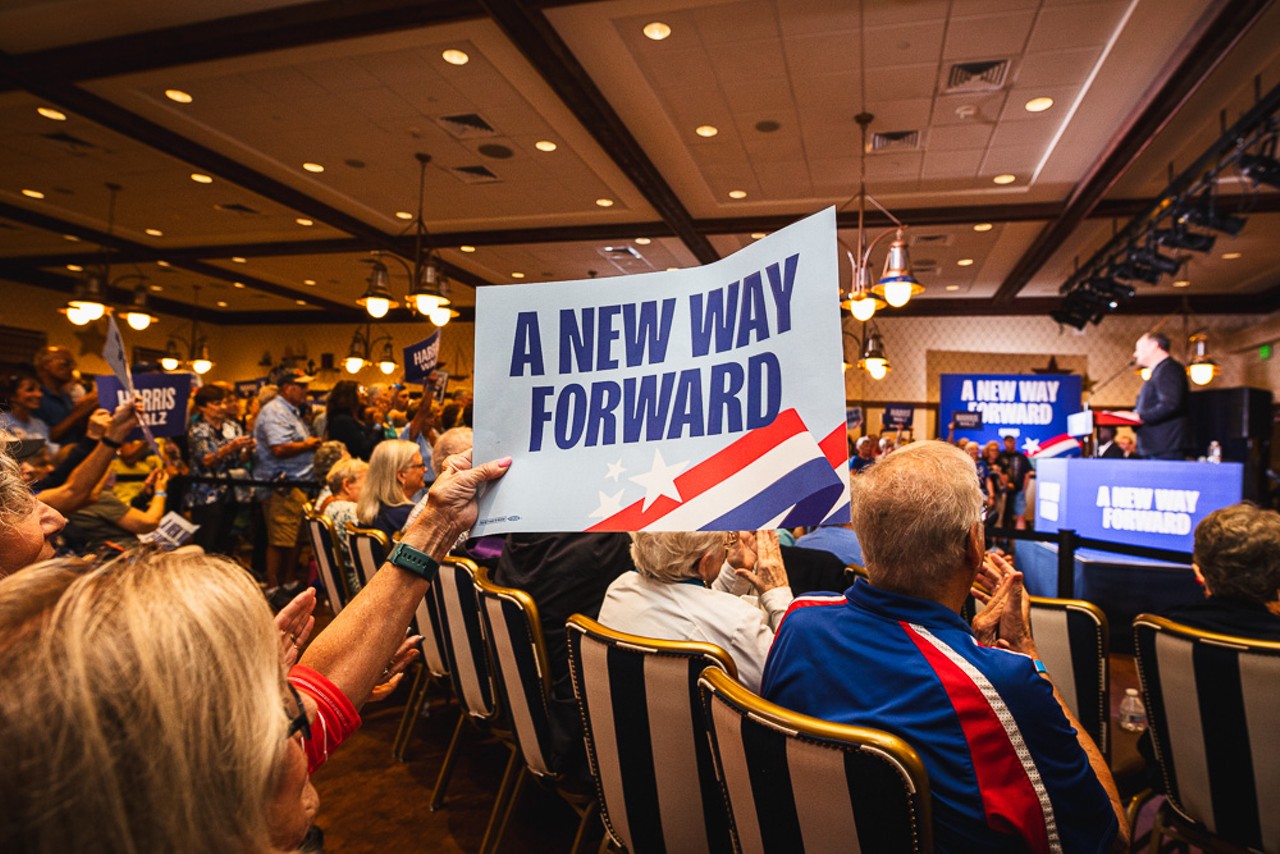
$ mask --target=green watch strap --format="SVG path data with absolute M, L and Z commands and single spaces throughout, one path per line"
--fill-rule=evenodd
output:
M 428 581 L 432 581 L 439 572 L 439 563 L 426 553 L 402 542 L 397 544 L 388 557 L 388 562 L 417 575 Z

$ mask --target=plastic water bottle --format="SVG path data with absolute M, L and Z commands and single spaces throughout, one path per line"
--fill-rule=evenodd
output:
M 1146 709 L 1136 689 L 1130 688 L 1125 691 L 1126 696 L 1122 700 L 1119 707 L 1119 723 L 1122 728 L 1131 732 L 1141 732 L 1146 728 L 1147 720 Z
M 1221 463 L 1222 459 L 1222 453 L 1220 443 L 1216 440 L 1212 440 L 1209 445 L 1207 456 L 1208 462 L 1213 463 Z

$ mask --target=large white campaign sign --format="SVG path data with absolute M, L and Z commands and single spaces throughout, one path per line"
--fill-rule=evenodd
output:
M 730 257 L 701 268 L 598 280 L 482 288 L 477 292 L 476 349 L 475 459 L 514 457 L 508 473 L 483 493 L 473 536 L 518 531 L 740 530 L 848 521 L 847 453 L 834 209 L 827 209 L 753 244 Z

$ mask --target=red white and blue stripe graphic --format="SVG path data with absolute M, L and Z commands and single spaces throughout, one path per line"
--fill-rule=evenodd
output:
M 1032 458 L 1046 458 L 1079 454 L 1081 450 L 1081 443 L 1075 438 L 1067 434 L 1060 434 L 1040 442 L 1038 448 L 1027 455 Z
M 901 626 L 931 666 L 951 701 L 967 743 L 988 823 L 996 831 L 1015 834 L 1026 841 L 1029 850 L 1037 852 L 1061 852 L 1062 846 L 1052 805 L 1042 778 L 1011 711 L 990 681 L 965 658 L 921 625 L 901 622 Z
M 795 409 L 782 411 L 770 425 L 750 431 L 736 441 L 674 478 L 680 500 L 663 495 L 646 507 L 641 499 L 587 529 L 591 531 L 688 530 L 752 530 L 797 524 L 790 519 L 840 518 L 842 507 L 847 522 L 848 495 L 845 426 L 841 423 L 818 443 L 812 436 Z

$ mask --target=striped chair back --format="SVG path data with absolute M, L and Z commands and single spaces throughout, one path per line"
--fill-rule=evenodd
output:
M 498 586 L 489 581 L 486 569 L 480 568 L 475 577 L 485 631 L 491 642 L 490 650 L 499 688 L 512 721 L 518 747 L 529 770 L 540 777 L 556 777 L 559 771 L 552 755 L 549 710 L 551 693 L 549 665 L 536 604 L 526 591 Z
M 928 852 L 932 850 L 931 804 L 926 770 L 917 752 L 901 738 L 879 730 L 832 723 L 794 713 L 760 698 L 719 670 L 708 668 L 697 683 L 711 736 L 716 767 L 726 801 L 735 848 L 744 854 L 841 851 L 892 852 Z
M 304 515 L 304 522 L 310 542 L 314 551 L 321 581 L 324 587 L 333 614 L 337 615 L 350 599 L 351 595 L 341 563 L 337 557 L 332 521 L 329 517 L 311 510 Z
M 583 719 L 588 758 L 605 826 L 616 843 L 631 852 L 718 852 L 730 850 L 731 841 L 697 692 L 697 677 L 710 667 L 736 678 L 736 670 L 728 653 L 713 644 L 659 640 L 615 632 L 577 613 L 566 622 L 572 684 Z
M 439 584 L 433 584 L 416 607 L 414 619 L 416 633 L 422 636 L 423 663 L 432 677 L 439 678 L 447 677 L 449 669 L 442 632 L 440 616 Z
M 347 522 L 345 526 L 348 533 L 348 547 L 354 569 L 361 586 L 366 586 L 385 560 L 391 549 L 390 541 L 385 533 L 378 529 L 358 527 L 354 522 Z
M 1082 600 L 1030 597 L 1031 627 L 1037 650 L 1051 677 L 1067 705 L 1106 758 L 1110 756 L 1109 634 L 1106 616 L 1097 606 Z
M 440 571 L 433 586 L 438 589 L 440 635 L 453 689 L 464 712 L 473 718 L 487 721 L 495 718 L 499 711 L 475 585 L 476 565 L 466 558 L 450 556 L 440 566 Z
M 1164 782 L 1168 804 L 1180 818 L 1190 823 L 1193 830 L 1201 830 L 1237 846 L 1268 852 L 1280 851 L 1280 713 L 1277 690 L 1280 685 L 1280 642 L 1267 642 L 1200 631 L 1164 618 L 1141 614 L 1134 621 L 1136 657 L 1148 714 L 1148 725 Z

